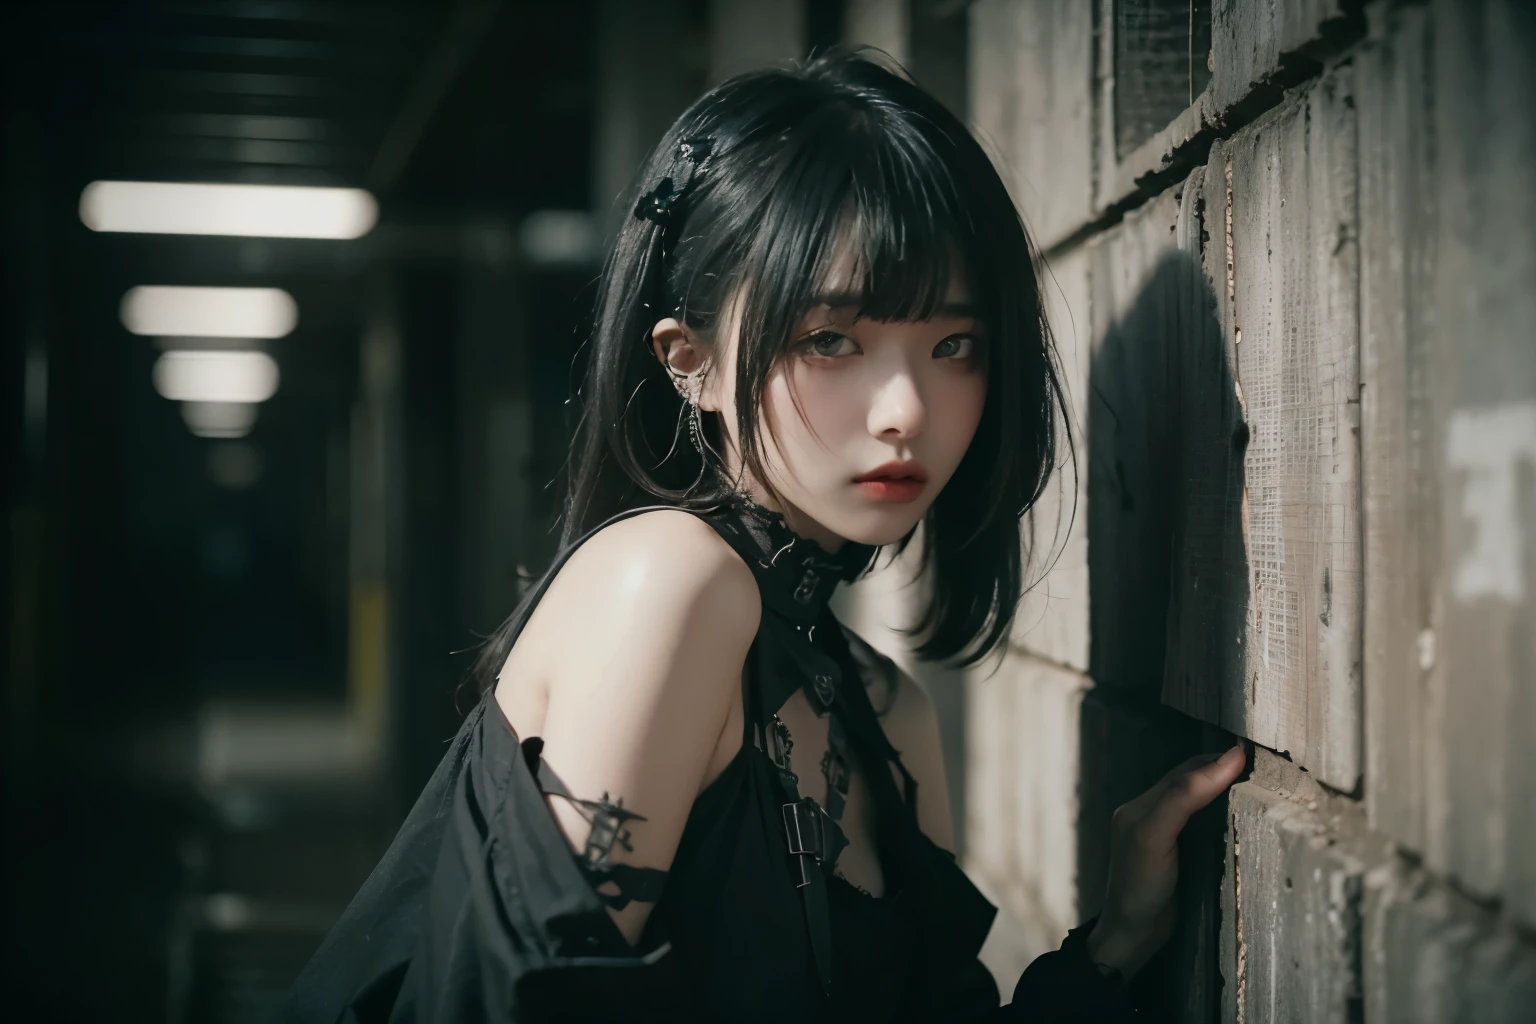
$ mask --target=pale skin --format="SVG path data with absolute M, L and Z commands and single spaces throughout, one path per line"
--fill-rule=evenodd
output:
M 608 792 L 647 820 L 631 824 L 633 850 L 613 847 L 612 860 L 668 870 L 695 798 L 726 769 L 742 748 L 742 669 L 762 613 L 753 572 L 713 530 L 688 512 L 665 510 L 638 515 L 599 532 L 578 550 L 556 576 L 507 658 L 494 696 L 519 737 L 543 736 L 545 758 L 574 794 L 594 798 Z M 933 320 L 892 324 L 858 318 L 833 281 L 824 304 L 807 315 L 795 333 L 789 356 L 769 377 L 759 413 L 770 488 L 742 470 L 735 434 L 735 318 L 727 315 L 712 345 L 669 317 L 652 331 L 653 353 L 680 374 L 705 369 L 698 403 L 724 427 L 726 469 L 757 502 L 783 513 L 792 530 L 834 552 L 846 541 L 877 545 L 895 542 L 913 528 L 954 472 L 974 435 L 986 397 L 983 327 L 971 317 L 964 285 L 957 284 Z M 1242 750 L 1235 748 L 1218 761 L 1213 754 L 1190 760 L 1114 814 L 1108 897 L 1088 947 L 1093 958 L 1132 976 L 1172 933 L 1178 835 L 1189 816 L 1223 792 L 1243 770 Z M 881 724 L 919 786 L 917 824 L 937 846 L 954 849 L 937 716 L 926 694 L 904 672 Z M 856 767 L 842 824 L 850 844 L 839 859 L 838 873 L 878 897 L 884 892 L 867 781 Z M 873 501 L 853 478 L 891 460 L 917 460 L 929 477 L 917 499 L 906 503 Z M 827 745 L 827 725 L 799 691 L 779 713 L 794 738 L 796 765 L 818 765 Z M 585 846 L 589 823 L 562 799 L 549 798 L 552 814 L 575 852 Z M 628 942 L 637 942 L 653 905 L 635 902 L 611 915 Z

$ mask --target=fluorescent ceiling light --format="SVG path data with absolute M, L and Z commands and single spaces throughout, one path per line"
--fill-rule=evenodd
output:
M 190 431 L 196 436 L 214 438 L 240 438 L 250 433 L 257 418 L 259 407 L 256 403 L 189 401 L 182 403 L 181 408 L 183 419 Z
M 261 352 L 238 351 L 176 350 L 163 353 L 155 363 L 153 374 L 155 388 L 164 398 L 191 403 L 259 403 L 271 397 L 277 389 L 279 378 L 278 366 L 270 356 Z
M 166 234 L 351 239 L 367 234 L 378 220 L 377 202 L 369 192 L 359 189 L 239 184 L 97 181 L 84 187 L 78 210 L 83 223 L 93 231 Z
M 280 338 L 291 332 L 297 322 L 297 305 L 290 294 L 280 289 L 264 288 L 214 288 L 159 286 L 140 286 L 127 291 L 121 303 L 120 318 L 125 327 L 134 334 L 182 337 L 259 338 Z

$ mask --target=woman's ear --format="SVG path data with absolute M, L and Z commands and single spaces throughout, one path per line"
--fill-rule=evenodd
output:
M 666 318 L 656 324 L 651 332 L 652 351 L 658 360 L 676 374 L 692 374 L 705 367 L 706 379 L 706 394 L 708 393 L 707 380 L 707 356 L 700 346 L 696 345 L 690 332 L 676 318 Z M 706 398 L 701 401 L 701 408 L 707 411 L 715 411 L 710 407 L 714 404 Z

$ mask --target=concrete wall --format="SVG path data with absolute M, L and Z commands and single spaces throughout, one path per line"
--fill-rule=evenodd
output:
M 909 667 L 941 707 L 965 867 L 1002 910 L 983 955 L 1006 993 L 1026 963 L 1099 909 L 1111 813 L 1189 753 L 1249 740 L 1253 772 L 1189 827 L 1182 847 L 1181 918 L 1176 937 L 1136 982 L 1144 998 L 1178 1021 L 1511 1021 L 1528 1019 L 1536 993 L 1536 674 L 1536 342 L 1536 202 L 1528 185 L 1536 168 L 1536 74 L 1522 55 L 1536 45 L 1536 17 L 1523 2 L 1168 0 L 856 0 L 845 7 L 844 38 L 881 46 L 970 120 L 997 162 L 1043 255 L 1040 270 L 1072 410 L 1075 450 L 1031 520 L 1028 556 L 1045 575 L 1024 601 L 1001 669 L 960 676 L 911 661 L 899 632 L 919 600 L 899 563 L 838 598 L 845 621 Z M 713 3 L 711 67 L 788 56 L 803 29 L 796 4 Z M 1187 85 L 1189 103 L 1147 134 L 1144 120 Z M 1168 37 L 1172 9 L 1210 19 L 1183 38 Z
M 978 0 L 969 6 L 969 111 L 1045 254 L 1042 272 L 1075 417 L 1078 468 L 1036 513 L 1034 553 L 1056 552 L 1053 570 L 1026 600 L 1002 671 L 966 680 L 966 867 L 1009 914 L 987 953 L 1006 990 L 1026 962 L 1098 908 L 1109 814 L 1187 753 L 1249 739 L 1254 773 L 1193 823 L 1184 846 L 1180 932 L 1138 984 L 1177 1021 L 1527 1021 L 1536 991 L 1536 481 L 1536 136 L 1533 8 L 1516 0 L 1393 2 L 1211 0 L 1208 54 L 1142 60 L 1115 30 L 1155 0 Z M 1205 87 L 1165 127 L 1131 146 L 1115 123 L 1116 91 L 1165 85 L 1117 76 L 1117 70 L 1169 67 L 1192 80 L 1203 62 Z

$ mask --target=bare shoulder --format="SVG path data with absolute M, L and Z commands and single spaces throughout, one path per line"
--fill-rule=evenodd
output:
M 708 523 L 682 510 L 656 510 L 613 523 L 587 539 L 561 567 L 537 605 L 503 666 L 496 697 L 520 734 L 542 733 L 546 728 L 546 712 L 559 697 L 567 707 L 597 702 L 622 678 L 626 694 L 655 693 L 660 688 L 711 688 L 703 706 L 711 707 L 736 693 L 740 667 L 761 619 L 760 595 L 749 567 Z
M 637 614 L 656 634 L 724 630 L 727 637 L 750 639 L 755 634 L 761 613 L 759 592 L 750 568 L 714 530 L 696 515 L 680 510 L 659 510 L 634 516 L 598 531 L 575 552 L 552 583 L 544 602 L 578 612 L 590 622 L 617 625 L 614 614 L 622 620 Z
M 541 735 L 545 760 L 571 792 L 582 798 L 612 800 L 642 816 L 629 825 L 630 843 L 610 850 L 612 861 L 668 871 L 695 796 L 701 789 L 732 707 L 739 700 L 742 667 L 762 614 L 752 571 L 709 524 L 682 510 L 656 510 L 609 525 L 585 541 L 557 573 L 513 649 L 496 696 L 519 735 Z M 551 809 L 575 852 L 583 850 L 593 832 L 591 823 L 566 800 L 552 800 Z M 638 900 L 612 914 L 631 942 L 640 936 L 651 907 Z M 543 693 L 520 706 L 514 680 L 541 679 Z
M 549 743 L 562 715 L 626 711 L 630 729 L 649 726 L 655 735 L 700 729 L 713 741 L 738 694 L 742 666 L 761 619 L 760 595 L 750 568 L 707 522 L 682 510 L 656 510 L 613 523 L 587 539 L 558 572 L 525 629 L 534 636 L 532 662 L 546 681 L 549 718 L 542 724 Z M 678 712 L 674 719 L 662 723 L 665 707 Z

